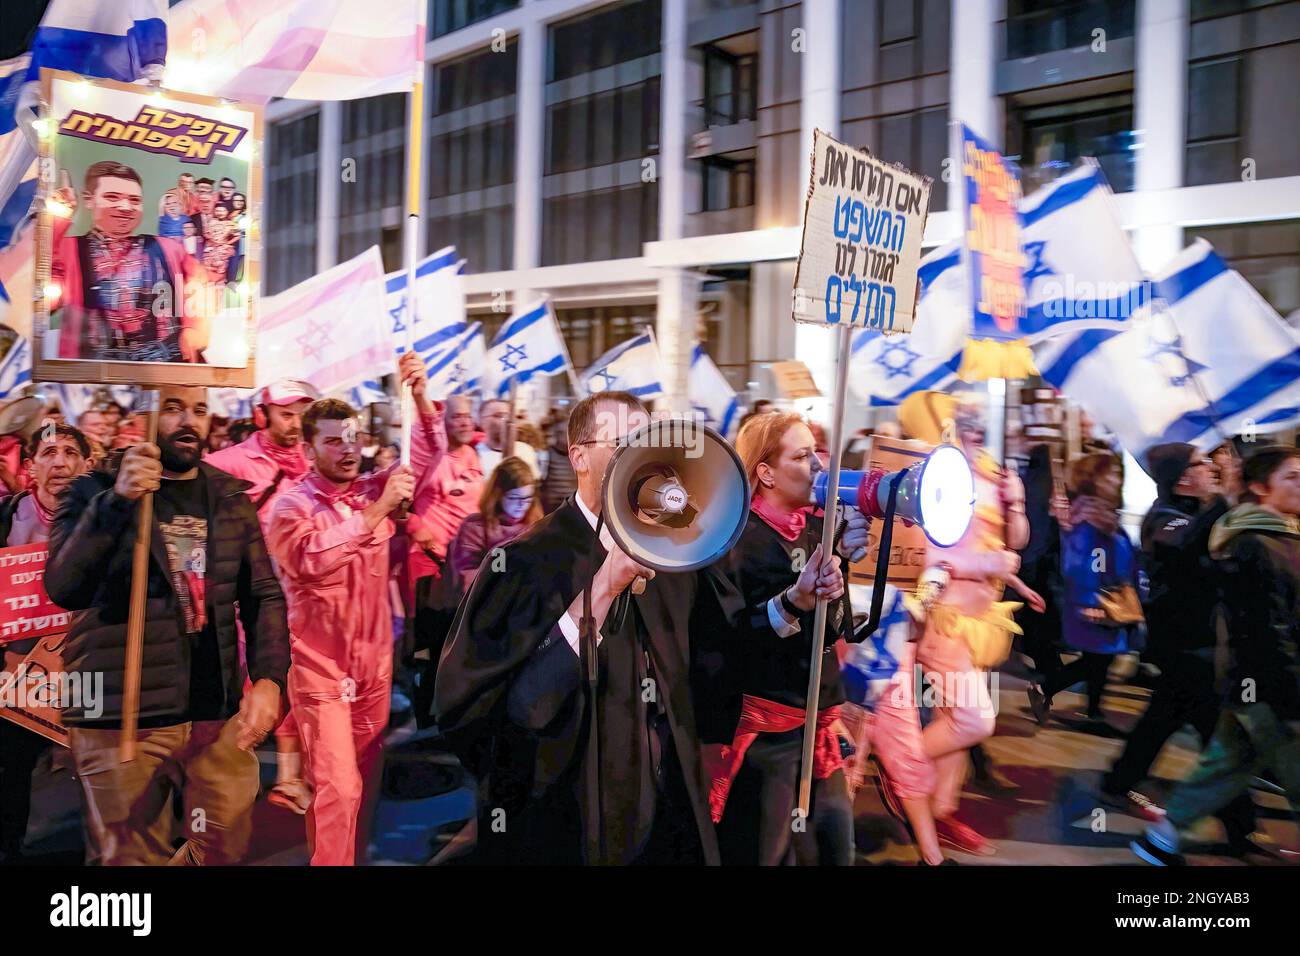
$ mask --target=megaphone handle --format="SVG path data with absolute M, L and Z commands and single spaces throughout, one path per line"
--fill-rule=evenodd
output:
M 858 633 L 862 633 L 864 637 L 872 635 L 878 627 L 883 608 L 884 592 L 888 572 L 890 551 L 892 546 L 892 534 L 898 491 L 903 472 L 899 472 L 892 477 L 885 511 L 877 560 L 870 615 L 864 628 L 859 629 Z

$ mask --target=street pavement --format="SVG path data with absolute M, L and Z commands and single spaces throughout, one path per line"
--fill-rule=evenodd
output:
M 1003 866 L 1026 865 L 1141 866 L 1127 844 L 1145 825 L 1137 818 L 1102 805 L 1096 795 L 1101 776 L 1122 750 L 1124 738 L 1093 733 L 1081 721 L 1082 695 L 1058 694 L 1049 724 L 1040 728 L 1028 712 L 1024 673 L 1016 659 L 999 676 L 997 734 L 984 746 L 998 772 L 1015 787 L 1007 792 L 987 792 L 969 780 L 958 816 L 990 839 L 998 852 L 989 858 L 949 852 L 962 865 Z M 401 865 L 424 861 L 454 826 L 437 827 L 436 821 L 454 821 L 468 812 L 468 789 L 435 760 L 424 761 L 419 736 L 408 723 L 390 736 L 387 789 L 375 819 L 376 862 Z M 43 759 L 34 781 L 34 804 L 27 849 L 33 863 L 75 864 L 83 858 L 79 789 L 63 754 L 58 760 Z M 857 839 L 861 864 L 910 865 L 919 859 L 904 830 L 883 812 L 874 785 L 869 780 L 856 795 Z M 255 807 L 253 844 L 246 862 L 257 865 L 306 865 L 305 819 L 268 804 L 263 794 Z M 1199 746 L 1189 727 L 1174 737 L 1158 759 L 1144 792 L 1162 803 L 1173 783 L 1190 772 Z M 1102 705 L 1109 722 L 1122 732 L 1130 730 L 1145 707 L 1150 691 L 1118 678 L 1123 666 L 1115 668 Z M 1262 828 L 1283 845 L 1296 846 L 1300 831 L 1281 798 L 1255 791 Z M 1210 819 L 1195 834 L 1205 842 L 1188 857 L 1193 865 L 1244 865 L 1224 853 L 1220 824 Z M 264 791 L 274 782 L 274 751 L 261 752 Z M 1251 855 L 1251 864 L 1285 865 L 1274 857 Z

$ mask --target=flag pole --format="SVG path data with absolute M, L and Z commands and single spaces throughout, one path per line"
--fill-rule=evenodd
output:
M 416 321 L 418 309 L 418 297 L 416 293 L 416 277 L 423 175 L 423 115 L 424 53 L 426 29 L 424 0 L 412 0 L 416 27 L 416 61 L 413 69 L 408 134 L 407 169 L 407 228 L 404 253 L 405 260 L 407 304 L 405 328 L 405 351 L 411 351 L 414 344 L 413 327 Z M 401 438 L 400 463 L 409 466 L 411 454 L 411 435 L 414 413 L 414 402 L 410 387 L 403 382 L 401 386 Z
M 131 582 L 129 596 L 119 756 L 122 763 L 133 761 L 135 756 L 141 688 L 148 573 L 153 524 L 153 492 L 147 492 L 138 499 L 136 522 L 136 537 L 133 545 Z M 146 387 L 140 392 L 148 407 L 145 441 L 151 445 L 157 442 L 160 392 L 157 387 Z
M 567 374 L 576 398 L 581 399 L 590 393 L 583 388 L 577 376 L 571 356 L 558 321 L 558 315 L 555 319 L 556 332 L 564 352 Z M 544 299 L 549 304 L 550 298 L 548 294 Z

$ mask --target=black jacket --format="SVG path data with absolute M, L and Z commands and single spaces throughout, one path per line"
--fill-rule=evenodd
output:
M 8 538 L 12 528 L 12 524 L 18 507 L 22 499 L 30 495 L 31 491 L 21 491 L 14 494 L 0 502 L 0 547 L 6 547 L 8 543 Z
M 807 560 L 822 540 L 823 518 L 810 516 L 796 541 L 788 541 L 751 510 L 738 543 L 720 562 L 745 600 L 746 609 L 744 639 L 731 668 L 742 675 L 744 693 L 800 709 L 806 708 L 815 610 L 798 614 L 799 631 L 787 637 L 778 636 L 769 619 L 768 604 L 798 580 L 795 551 Z M 846 589 L 844 598 L 838 603 L 840 620 L 837 628 L 835 620 L 836 604 L 828 607 L 818 703 L 819 711 L 845 701 L 835 643 L 843 634 L 853 641 L 852 616 Z M 841 569 L 848 581 L 848 564 L 840 559 Z
M 1284 717 L 1300 718 L 1300 537 L 1262 531 L 1242 531 L 1227 545 L 1225 557 L 1219 563 L 1221 597 L 1231 661 L 1229 668 L 1228 703 L 1241 703 L 1248 687 L 1254 691 L 1244 699 L 1268 703 Z
M 589 809 L 583 785 L 586 778 L 590 722 L 583 670 L 558 623 L 606 555 L 573 498 L 504 546 L 504 570 L 492 572 L 484 564 L 459 608 L 437 670 L 435 701 L 438 725 L 466 768 L 480 780 L 478 858 L 483 862 L 553 864 L 582 862 Z M 707 569 L 694 573 L 658 574 L 632 602 L 648 634 L 647 654 L 657 682 L 656 698 L 665 709 L 706 863 L 717 864 L 719 856 L 708 804 L 709 781 L 701 756 L 700 743 L 730 743 L 739 713 L 739 696 L 728 683 L 722 665 L 729 655 L 723 648 L 741 611 L 739 597 L 725 578 Z M 598 695 L 602 799 L 610 807 L 631 789 L 639 763 L 636 701 L 611 692 L 613 660 L 625 633 L 604 639 L 599 652 L 602 674 Z M 608 862 L 626 862 L 634 848 L 619 837 L 627 821 L 605 814 Z
M 115 476 L 94 474 L 81 477 L 71 486 L 53 521 L 45 583 L 51 600 L 75 613 L 63 654 L 68 672 L 104 672 L 103 713 L 96 719 L 107 724 L 120 723 L 136 506 L 113 491 Z M 206 464 L 199 464 L 200 479 L 206 482 L 209 507 L 206 573 L 208 614 L 216 629 L 224 687 L 225 717 L 236 713 L 242 695 L 235 624 L 236 604 L 245 631 L 249 674 L 253 682 L 267 677 L 284 689 L 290 660 L 284 598 L 266 549 L 257 516 L 245 492 L 250 484 Z M 143 720 L 185 713 L 189 706 L 191 643 L 185 632 L 168 568 L 164 542 L 155 522 L 151 542 L 139 718 Z M 77 706 L 63 709 L 63 722 L 70 726 L 96 726 Z
M 1216 598 L 1216 578 L 1214 566 L 1209 556 L 1209 535 L 1215 523 L 1227 510 L 1227 502 L 1220 496 L 1205 506 L 1192 497 L 1172 496 L 1158 498 L 1144 518 L 1141 528 L 1141 568 L 1147 579 L 1147 595 L 1143 603 L 1149 635 L 1147 657 L 1158 663 L 1181 651 L 1213 652 L 1216 641 L 1214 622 Z

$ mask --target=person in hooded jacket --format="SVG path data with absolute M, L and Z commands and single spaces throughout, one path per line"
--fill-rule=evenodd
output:
M 1269 445 L 1253 454 L 1243 466 L 1244 502 L 1216 520 L 1207 543 L 1217 566 L 1216 598 L 1223 616 L 1230 659 L 1224 704 L 1209 740 L 1193 772 L 1171 795 L 1166 819 L 1151 826 L 1130 846 L 1139 857 L 1155 865 L 1179 865 L 1186 832 L 1196 821 L 1246 797 L 1254 775 L 1271 770 L 1286 793 L 1293 814 L 1300 810 L 1300 739 L 1290 722 L 1300 717 L 1300 517 L 1300 449 Z

